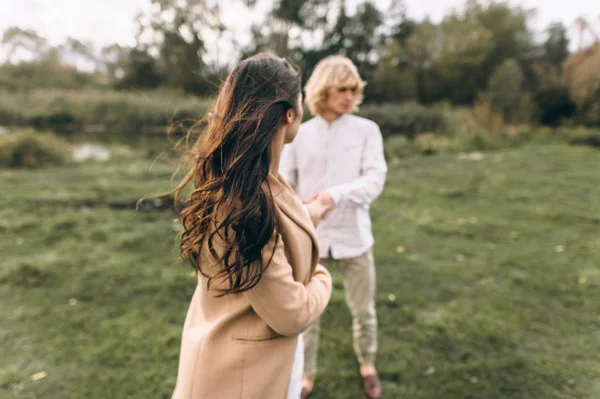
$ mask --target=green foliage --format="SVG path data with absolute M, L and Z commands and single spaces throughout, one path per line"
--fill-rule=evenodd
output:
M 577 134 L 569 142 L 573 145 L 581 145 L 588 146 L 600 149 L 600 132 L 596 131 L 591 132 L 587 131 L 586 132 Z
M 560 68 L 569 55 L 569 40 L 566 27 L 561 23 L 551 23 L 547 29 L 548 37 L 544 44 L 544 60 L 555 67 Z
M 382 52 L 383 56 L 377 70 L 385 76 L 375 76 L 375 82 L 389 82 L 391 76 L 399 77 L 395 69 L 414 77 L 408 86 L 416 85 L 416 100 L 425 103 L 433 103 L 446 99 L 456 104 L 471 104 L 483 92 L 489 81 L 492 73 L 504 62 L 512 58 L 521 63 L 528 64 L 535 49 L 532 33 L 527 29 L 528 12 L 520 7 L 513 7 L 504 2 L 490 2 L 470 1 L 462 12 L 449 13 L 438 25 L 428 20 L 418 22 L 404 20 L 393 29 L 394 40 L 388 41 Z M 372 93 L 377 101 L 388 100 L 396 95 L 396 91 L 381 89 Z
M 159 73 L 156 59 L 150 55 L 147 51 L 138 49 L 132 49 L 129 53 L 124 68 L 124 73 L 123 77 L 115 81 L 115 87 L 122 89 L 152 89 L 157 87 L 164 83 L 164 77 Z
M 268 49 L 291 60 L 302 70 L 304 83 L 320 59 L 332 54 L 346 55 L 356 64 L 366 84 L 365 103 L 418 102 L 422 104 L 435 104 L 445 101 L 458 106 L 477 106 L 482 102 L 502 118 L 502 123 L 539 123 L 554 126 L 566 119 L 589 126 L 600 126 L 598 108 L 598 43 L 569 57 L 567 28 L 560 23 L 548 24 L 546 41 L 537 44 L 537 33 L 529 29 L 533 12 L 505 1 L 469 0 L 461 10 L 448 13 L 440 22 L 409 19 L 407 5 L 400 0 L 391 1 L 386 11 L 377 2 L 361 0 L 352 8 L 347 1 L 329 2 L 322 0 L 277 0 L 260 25 L 251 27 L 252 41 L 239 51 L 242 58 Z M 239 48 L 222 19 L 222 10 L 218 2 L 201 0 L 151 0 L 153 7 L 137 18 L 137 44 L 131 49 L 112 44 L 97 52 L 91 44 L 70 37 L 54 48 L 33 30 L 9 28 L 2 38 L 9 62 L 0 67 L 0 89 L 12 91 L 46 88 L 80 89 L 88 86 L 124 89 L 168 89 L 205 97 L 214 96 L 231 65 L 230 59 L 209 60 L 208 40 L 230 41 L 234 48 Z M 437 128 L 435 124 L 408 121 L 390 124 L 412 134 Z M 68 111 L 41 120 L 66 124 L 78 121 Z M 239 12 L 256 11 L 256 0 L 233 0 Z M 95 73 L 84 73 L 66 63 L 74 61 L 94 68 Z M 22 50 L 29 53 L 32 62 L 11 64 Z M 561 91 L 566 81 L 570 99 Z M 572 112 L 571 98 L 578 108 Z M 7 112 L 0 108 L 0 119 Z
M 577 105 L 577 118 L 580 123 L 589 126 L 600 126 L 600 75 L 598 72 L 600 69 L 600 42 L 597 42 L 592 45 L 571 55 L 564 64 L 565 78 L 571 96 Z
M 185 119 L 198 120 L 206 114 L 210 101 L 190 96 L 184 96 L 164 91 L 160 92 L 146 92 L 142 93 L 101 90 L 70 91 L 65 90 L 35 90 L 29 93 L 4 93 L 0 98 L 0 125 L 20 124 L 59 130 L 83 130 L 93 125 L 102 130 L 127 136 L 139 136 L 143 130 L 169 125 Z
M 398 158 L 402 158 L 419 155 L 431 155 L 447 153 L 463 153 L 483 151 L 494 151 L 500 149 L 512 147 L 510 139 L 506 136 L 494 136 L 487 133 L 479 133 L 464 135 L 448 136 L 429 133 L 418 134 L 413 141 L 408 141 L 405 137 L 399 136 L 389 137 L 385 143 L 385 149 L 388 159 Z
M 204 94 L 209 90 L 208 83 L 202 79 L 204 66 L 201 59 L 202 54 L 204 50 L 204 44 L 195 31 L 193 31 L 193 39 L 188 42 L 182 35 L 178 29 L 174 31 L 167 31 L 163 33 L 164 37 L 161 47 L 160 59 L 166 85 L 173 88 L 183 88 L 187 93 Z
M 92 65 L 96 65 L 98 60 L 94 57 L 91 46 L 69 37 L 64 44 L 54 47 L 50 46 L 47 40 L 32 30 L 26 30 L 16 27 L 11 27 L 5 31 L 1 43 L 6 50 L 6 62 L 0 66 L 0 90 L 29 90 L 35 88 L 60 88 L 79 89 L 85 86 L 92 86 L 100 84 L 99 74 L 82 71 L 65 61 L 66 57 L 77 55 L 79 60 L 83 60 Z M 15 58 L 15 55 L 29 54 L 31 61 L 27 62 Z
M 491 152 L 513 148 L 518 148 L 527 145 L 539 145 L 562 144 L 583 145 L 600 148 L 600 135 L 597 131 L 586 129 L 581 130 L 564 128 L 554 131 L 539 129 L 524 128 L 520 129 L 514 129 L 495 134 L 481 130 L 465 133 L 458 133 L 450 135 L 444 135 L 432 133 L 425 133 L 417 135 L 412 141 L 403 136 L 391 136 L 386 138 L 384 147 L 388 160 L 396 158 L 400 159 L 420 155 L 450 154 Z
M 5 168 L 35 168 L 53 165 L 62 165 L 69 159 L 70 153 L 70 146 L 63 140 L 51 133 L 42 133 L 29 130 L 16 131 L 0 134 L 0 167 Z
M 533 100 L 539 113 L 539 122 L 544 125 L 557 126 L 563 121 L 572 117 L 576 108 L 575 103 L 571 100 L 568 89 L 566 87 L 556 86 L 543 88 L 535 93 Z
M 341 54 L 346 56 L 354 61 L 362 77 L 367 80 L 371 80 L 376 64 L 373 59 L 380 52 L 378 48 L 380 44 L 381 38 L 378 34 L 378 30 L 383 22 L 383 16 L 372 1 L 366 1 L 359 5 L 355 15 L 351 17 L 346 16 L 343 3 L 337 23 L 332 32 L 328 32 L 324 45 L 326 53 Z
M 504 121 L 513 123 L 518 122 L 530 122 L 529 118 L 530 114 L 524 113 L 531 110 L 530 100 L 529 96 L 525 94 L 522 87 L 524 78 L 522 70 L 516 60 L 512 59 L 508 59 L 501 64 L 494 72 L 491 77 L 486 91 L 484 97 L 493 110 L 500 112 L 503 117 Z
M 582 102 L 579 111 L 579 115 L 580 119 L 585 126 L 596 127 L 600 127 L 600 76 L 594 83 L 595 88 Z
M 399 39 L 394 39 L 382 47 L 381 52 L 381 59 L 377 66 L 371 81 L 369 81 L 365 89 L 365 96 L 367 100 L 376 101 L 382 99 L 391 102 L 396 102 L 411 101 L 418 97 L 419 91 L 419 85 L 417 79 L 417 66 L 410 63 L 411 59 L 407 52 L 399 43 Z
M 31 90 L 35 88 L 81 89 L 87 87 L 97 85 L 97 78 L 94 74 L 82 72 L 70 65 L 52 64 L 48 62 L 35 62 L 33 63 L 6 64 L 0 65 L 0 90 L 16 91 L 21 90 Z
M 412 102 L 393 104 L 395 103 L 373 104 L 363 105 L 359 110 L 358 115 L 374 121 L 378 124 L 384 137 L 392 135 L 402 135 L 411 138 L 415 137 L 417 134 L 427 132 L 435 132 L 444 133 L 448 131 L 449 125 L 444 111 L 441 106 L 434 106 L 428 107 Z

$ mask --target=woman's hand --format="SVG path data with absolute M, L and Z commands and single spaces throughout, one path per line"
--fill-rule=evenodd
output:
M 317 226 L 320 221 L 326 216 L 330 209 L 327 205 L 323 204 L 323 202 L 318 199 L 315 199 L 311 201 L 304 204 L 307 210 L 314 225 Z

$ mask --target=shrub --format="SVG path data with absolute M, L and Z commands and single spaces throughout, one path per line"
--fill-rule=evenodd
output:
M 387 160 L 390 161 L 395 158 L 404 158 L 416 154 L 416 151 L 414 147 L 413 143 L 403 136 L 398 135 L 396 136 L 392 136 L 387 138 L 384 143 L 384 149 L 385 155 Z
M 600 127 L 600 77 L 595 83 L 595 87 L 591 94 L 586 99 L 582 101 L 581 108 L 579 113 L 580 121 L 585 125 L 589 127 Z
M 571 118 L 574 112 L 576 107 L 575 103 L 571 100 L 568 89 L 565 87 L 555 86 L 538 90 L 535 94 L 533 100 L 537 107 L 539 114 L 539 122 L 544 125 L 553 126 L 557 126 L 564 120 Z
M 600 149 L 600 132 L 589 132 L 587 133 L 577 134 L 569 140 L 569 143 L 573 145 L 584 145 L 589 146 Z
M 495 69 L 489 80 L 487 90 L 482 96 L 484 100 L 488 102 L 492 110 L 501 114 L 504 121 L 511 123 L 516 123 L 529 122 L 531 118 L 531 100 L 523 90 L 524 75 L 518 62 L 514 59 L 507 59 Z
M 49 129 L 61 131 L 70 130 L 85 130 L 85 126 L 100 126 L 102 130 L 118 133 L 127 136 L 137 136 L 145 129 L 160 126 L 165 126 L 183 119 L 200 119 L 207 111 L 212 102 L 197 97 L 176 95 L 168 92 L 152 92 L 140 93 L 103 90 L 83 90 L 79 91 L 61 90 L 35 90 L 29 93 L 13 93 L 5 92 L 0 95 L 0 125 L 29 125 L 41 129 Z
M 600 126 L 600 75 L 597 73 L 600 68 L 600 42 L 597 42 L 584 49 L 574 53 L 566 60 L 563 66 L 565 80 L 570 91 L 571 97 L 577 105 L 577 118 L 579 122 L 587 126 L 592 127 Z
M 70 147 L 67 143 L 51 133 L 41 133 L 30 130 L 25 130 L 21 131 L 0 134 L 0 167 L 11 168 L 35 168 L 50 165 L 59 165 L 64 163 L 68 160 L 70 153 Z
M 412 140 L 417 134 L 429 132 L 434 132 L 442 134 L 448 132 L 449 128 L 449 122 L 442 107 L 440 106 L 425 106 L 412 102 L 407 103 L 396 103 L 370 104 L 361 106 L 358 115 L 374 121 L 378 124 L 384 136 L 399 135 L 405 136 Z

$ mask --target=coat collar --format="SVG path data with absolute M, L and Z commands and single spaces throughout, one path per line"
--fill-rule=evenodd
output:
M 296 196 L 293 190 L 279 173 L 269 173 L 268 180 L 277 207 L 296 224 L 308 234 L 313 244 L 312 263 L 312 267 L 315 267 L 319 260 L 319 249 L 315 229 L 301 202 Z

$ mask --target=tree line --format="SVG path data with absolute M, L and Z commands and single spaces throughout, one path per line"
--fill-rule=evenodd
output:
M 59 46 L 52 46 L 34 31 L 10 27 L 4 34 L 2 42 L 7 55 L 5 64 L 0 67 L 0 88 L 18 90 L 40 87 L 80 88 L 85 86 L 108 87 L 119 89 L 154 89 L 163 87 L 201 96 L 212 96 L 233 62 L 219 63 L 209 57 L 207 42 L 212 37 L 226 38 L 237 51 L 240 59 L 261 51 L 270 50 L 291 60 L 300 67 L 306 79 L 318 61 L 329 54 L 343 54 L 354 60 L 367 83 L 365 97 L 368 102 L 415 102 L 426 104 L 445 102 L 459 106 L 486 105 L 509 123 L 538 123 L 553 125 L 569 120 L 590 125 L 600 125 L 600 47 L 596 42 L 574 54 L 570 54 L 567 27 L 558 21 L 545 28 L 543 40 L 531 27 L 532 11 L 500 1 L 488 2 L 469 0 L 461 10 L 448 13 L 440 22 L 408 18 L 406 5 L 400 0 L 393 0 L 388 9 L 381 10 L 372 1 L 364 1 L 350 14 L 345 0 L 277 0 L 260 25 L 251 28 L 252 41 L 241 47 L 222 20 L 223 9 L 218 0 L 148 0 L 154 5 L 151 12 L 136 17 L 137 30 L 136 45 L 129 48 L 114 44 L 98 51 L 90 44 L 71 38 Z M 240 13 L 256 7 L 256 0 L 232 0 Z M 30 55 L 29 59 L 15 61 L 23 52 Z

